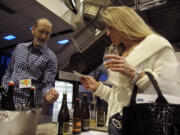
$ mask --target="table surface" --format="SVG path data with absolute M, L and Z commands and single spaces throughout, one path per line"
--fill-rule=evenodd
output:
M 36 132 L 36 135 L 57 135 L 57 128 L 58 130 L 57 125 L 57 123 L 44 123 L 46 124 L 42 124 L 38 125 Z M 103 128 L 99 127 L 93 127 L 92 129 L 94 130 L 90 130 L 87 132 L 82 132 L 81 135 L 108 135 L 107 131 L 106 133 L 107 129 L 106 127 L 101 127 Z M 100 131 L 95 131 L 95 130 L 99 130 Z

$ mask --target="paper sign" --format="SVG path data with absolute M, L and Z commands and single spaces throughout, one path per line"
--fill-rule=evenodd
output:
M 31 79 L 22 79 L 24 80 L 19 80 L 19 88 L 30 88 L 31 86 Z
M 80 79 L 81 78 L 85 78 L 87 76 L 75 71 L 73 71 L 74 75 L 78 78 Z

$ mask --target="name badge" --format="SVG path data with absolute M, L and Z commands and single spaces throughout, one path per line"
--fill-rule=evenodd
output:
M 30 88 L 32 84 L 31 83 L 31 79 L 22 79 L 24 80 L 19 80 L 19 88 Z

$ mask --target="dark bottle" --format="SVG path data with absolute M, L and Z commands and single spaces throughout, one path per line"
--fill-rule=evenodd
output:
M 58 135 L 63 135 L 63 123 L 68 122 L 70 121 L 70 117 L 68 108 L 67 103 L 67 95 L 65 92 L 63 95 L 63 99 L 62 103 L 58 116 Z
M 99 99 L 98 103 L 97 114 L 97 125 L 98 127 L 102 127 L 105 126 L 105 109 L 103 103 L 102 105 L 102 100 Z
M 5 104 L 7 101 L 7 93 L 5 91 L 3 86 L 0 86 L 1 100 L 1 108 L 3 109 L 5 105 Z
M 89 119 L 90 121 L 89 111 L 87 99 L 87 94 L 83 94 L 83 99 L 81 103 L 81 118 L 82 128 L 81 126 L 82 131 L 87 131 L 89 128 L 89 121 L 90 123 Z
M 0 86 L 0 92 L 1 94 L 4 90 L 4 87 L 2 86 Z
M 27 102 L 26 107 L 31 108 L 35 108 L 34 99 L 34 95 L 35 87 L 33 86 L 32 85 L 29 89 L 29 95 L 30 95 Z
M 75 98 L 74 106 L 73 119 L 73 130 L 72 128 L 73 135 L 80 135 L 81 131 L 81 120 L 80 107 L 80 103 L 79 105 L 80 98 Z
M 11 110 L 15 110 L 15 107 L 13 99 L 14 93 L 14 87 L 15 83 L 12 81 L 11 80 L 8 84 L 8 91 L 6 94 L 5 90 L 2 94 L 2 109 Z

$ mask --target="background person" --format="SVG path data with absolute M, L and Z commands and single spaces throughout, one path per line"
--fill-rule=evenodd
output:
M 45 18 L 41 18 L 37 20 L 35 24 L 32 28 L 32 33 L 34 37 L 33 41 L 32 42 L 22 43 L 17 45 L 14 50 L 8 67 L 2 80 L 2 85 L 4 86 L 5 90 L 7 90 L 9 81 L 14 81 L 15 83 L 14 94 L 14 102 L 16 106 L 22 105 L 26 105 L 28 97 L 29 97 L 29 88 L 23 88 L 23 84 L 19 82 L 21 81 L 19 80 L 24 81 L 25 79 L 29 79 L 30 80 L 32 84 L 30 85 L 35 86 L 36 90 L 35 89 L 34 99 L 35 105 L 42 105 L 43 99 L 49 103 L 53 103 L 57 99 L 59 94 L 58 93 L 54 88 L 55 78 L 57 70 L 57 59 L 54 53 L 47 47 L 47 43 L 46 43 L 49 39 L 52 29 L 52 25 L 50 21 Z

